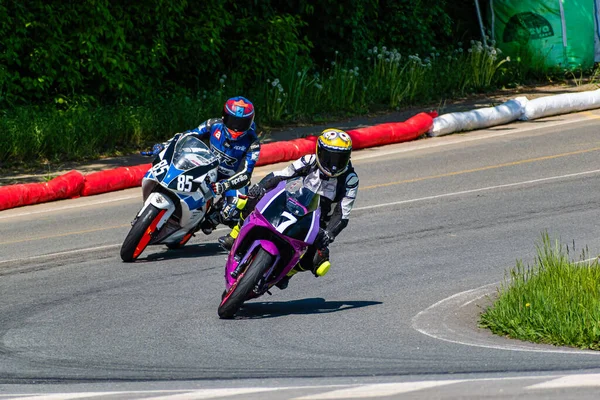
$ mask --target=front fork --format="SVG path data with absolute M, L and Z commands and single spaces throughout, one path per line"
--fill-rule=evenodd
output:
M 246 252 L 246 256 L 242 260 L 238 261 L 236 257 L 238 264 L 235 269 L 230 274 L 230 278 L 226 277 L 226 280 L 232 284 L 254 259 L 254 256 L 260 247 L 276 258 L 265 275 L 263 276 L 268 277 L 272 274 L 273 270 L 279 261 L 281 256 L 277 247 L 274 243 L 268 240 L 256 240 Z M 265 279 L 261 279 L 258 286 L 264 286 Z M 233 282 L 229 279 L 233 279 Z

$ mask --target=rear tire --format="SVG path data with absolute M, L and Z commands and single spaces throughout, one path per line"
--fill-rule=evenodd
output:
M 124 262 L 131 262 L 137 259 L 147 246 L 152 238 L 152 234 L 156 231 L 156 227 L 158 223 L 166 211 L 167 210 L 159 209 L 152 205 L 149 205 L 139 218 L 138 217 L 125 239 L 121 248 L 120 255 Z
M 274 256 L 263 249 L 259 248 L 253 260 L 237 280 L 237 284 L 230 289 L 230 292 L 223 294 L 221 303 L 218 309 L 218 316 L 223 319 L 228 319 L 232 318 L 242 305 L 261 278 L 265 272 L 272 264 Z

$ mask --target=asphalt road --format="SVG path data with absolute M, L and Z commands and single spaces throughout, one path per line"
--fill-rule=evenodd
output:
M 331 246 L 333 268 L 327 276 L 317 279 L 306 273 L 293 278 L 288 288 L 248 303 L 235 320 L 219 321 L 216 311 L 223 288 L 224 252 L 215 244 L 218 234 L 196 236 L 183 250 L 169 251 L 163 246 L 148 248 L 137 263 L 123 264 L 118 249 L 141 202 L 139 189 L 0 212 L 0 383 L 198 380 L 259 378 L 302 379 L 331 378 L 326 382 L 366 381 L 370 376 L 408 379 L 455 376 L 468 377 L 569 373 L 600 368 L 600 355 L 532 345 L 533 351 L 514 351 L 511 340 L 494 337 L 476 326 L 478 308 L 518 258 L 530 263 L 535 253 L 535 244 L 543 231 L 579 249 L 587 246 L 591 255 L 600 254 L 599 224 L 600 216 L 600 114 L 590 112 L 459 135 L 430 139 L 356 152 L 352 158 L 360 179 L 359 197 L 349 226 Z M 451 296 L 490 284 L 466 308 L 425 310 Z M 264 168 L 256 172 L 257 178 L 269 170 Z

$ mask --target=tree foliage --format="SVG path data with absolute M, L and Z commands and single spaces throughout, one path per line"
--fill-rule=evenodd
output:
M 351 58 L 360 57 L 371 45 L 380 44 L 397 47 L 404 53 L 426 51 L 432 46 L 443 46 L 451 42 L 459 16 L 451 16 L 450 7 L 466 6 L 470 1 L 426 0 L 250 0 L 243 2 L 231 0 L 144 0 L 125 2 L 105 0 L 1 0 L 0 5 L 0 109 L 23 104 L 63 103 L 73 101 L 95 104 L 133 103 L 174 93 L 196 93 L 214 84 L 223 73 L 234 77 L 242 89 L 254 86 L 256 81 L 284 72 L 292 65 L 308 66 L 321 63 L 339 52 Z

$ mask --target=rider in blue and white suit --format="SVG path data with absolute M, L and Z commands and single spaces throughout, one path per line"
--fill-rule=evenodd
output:
M 228 99 L 224 105 L 222 118 L 212 118 L 202 123 L 196 128 L 177 134 L 170 140 L 164 144 L 156 144 L 148 155 L 155 155 L 161 152 L 170 141 L 178 139 L 182 136 L 193 135 L 204 141 L 208 141 L 210 149 L 219 161 L 217 182 L 211 184 L 216 195 L 224 194 L 225 202 L 221 211 L 222 221 L 235 223 L 232 219 L 236 217 L 236 210 L 235 203 L 238 199 L 239 194 L 246 194 L 253 170 L 258 159 L 260 150 L 260 145 L 254 121 L 255 112 L 253 104 L 246 98 L 240 96 Z M 204 233 L 209 233 L 212 229 L 203 226 Z

